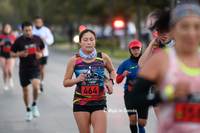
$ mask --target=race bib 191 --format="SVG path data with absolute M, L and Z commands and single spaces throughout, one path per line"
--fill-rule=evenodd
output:
M 98 96 L 99 94 L 99 86 L 82 86 L 81 89 L 81 94 L 84 96 Z

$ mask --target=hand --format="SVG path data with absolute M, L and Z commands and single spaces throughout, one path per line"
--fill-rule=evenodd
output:
M 131 73 L 132 72 L 127 71 L 126 69 L 123 73 L 124 78 L 125 77 Z
M 2 46 L 5 45 L 5 41 L 0 41 L 0 45 Z
M 176 83 L 174 87 L 175 91 L 174 90 L 174 95 L 175 99 L 182 99 L 186 98 L 189 93 L 189 84 L 190 83 L 181 81 L 177 83 Z
M 113 86 L 112 81 L 110 81 L 106 83 L 105 82 L 104 87 L 105 89 L 108 94 L 112 94 L 113 92 Z
M 10 45 L 14 44 L 14 42 L 12 39 L 10 43 L 12 44 Z
M 83 82 L 86 78 L 87 77 L 84 73 L 84 71 L 76 78 L 80 81 L 78 82 Z
M 41 37 L 42 41 L 46 42 L 45 41 L 47 40 L 43 37 Z
M 36 52 L 35 55 L 36 55 L 36 59 L 39 59 L 43 57 L 43 54 L 39 52 Z
M 150 45 L 154 45 L 152 46 L 156 45 L 161 42 L 159 36 L 157 36 L 155 37 L 154 38 L 151 42 Z
M 22 51 L 21 50 L 18 54 L 19 57 L 27 57 L 28 55 L 28 51 L 26 50 Z

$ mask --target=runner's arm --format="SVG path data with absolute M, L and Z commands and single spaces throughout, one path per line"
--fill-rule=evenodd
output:
M 138 62 L 138 66 L 141 67 L 143 67 L 146 62 L 151 58 L 149 57 L 152 57 L 154 46 L 156 44 L 158 44 L 158 41 L 156 41 L 157 37 L 155 37 L 146 49 L 145 51 L 140 58 Z
M 14 57 L 19 57 L 18 44 L 18 42 L 16 40 L 12 46 L 11 45 L 10 57 L 16 58 Z
M 149 93 L 149 90 L 151 86 L 159 83 L 161 78 L 162 80 L 167 69 L 168 63 L 168 59 L 167 54 L 163 51 L 158 53 L 157 53 L 151 58 L 147 64 L 146 64 L 140 69 L 138 77 L 138 81 L 137 81 L 134 89 L 131 95 L 132 95 L 132 101 L 139 101 L 137 102 L 132 102 L 134 103 L 133 107 L 139 108 L 148 107 L 146 106 L 154 105 L 161 101 L 160 94 L 161 93 L 157 91 L 156 93 L 152 94 Z M 158 65 L 159 64 L 161 65 Z
M 117 70 L 116 84 L 117 82 L 118 84 L 122 82 L 125 76 L 123 74 L 125 70 L 124 66 L 126 65 L 125 61 L 121 64 L 120 65 Z
M 66 87 L 70 87 L 79 82 L 81 81 L 77 78 L 73 79 L 72 78 L 73 74 L 75 65 L 76 58 L 74 55 L 69 61 L 67 66 L 63 82 L 63 86 Z
M 105 66 L 105 68 L 108 70 L 110 78 L 114 80 L 115 80 L 116 76 L 116 73 L 112 63 L 110 59 L 107 54 L 103 53 L 102 54 L 103 59 Z
M 46 31 L 46 38 L 45 36 L 46 41 L 45 39 L 46 44 L 51 45 L 53 44 L 54 40 L 53 34 L 51 33 L 50 29 L 47 28 Z
M 116 83 L 118 83 L 118 84 L 122 82 L 124 78 L 123 74 L 119 75 L 117 75 L 116 79 Z
M 19 56 L 19 52 L 15 52 L 17 53 L 10 51 L 10 57 L 13 57 L 14 58 Z

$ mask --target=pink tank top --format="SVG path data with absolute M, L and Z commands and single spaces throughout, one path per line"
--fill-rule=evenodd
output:
M 162 103 L 159 104 L 158 115 L 158 126 L 157 133 L 196 133 L 200 132 L 200 122 L 196 122 L 200 120 L 200 73 L 199 69 L 192 69 L 192 73 L 187 73 L 189 72 L 184 69 L 188 69 L 177 57 L 176 52 L 174 48 L 169 48 L 167 49 L 168 53 L 168 61 L 169 59 L 168 69 L 166 75 L 163 80 L 158 86 L 159 91 L 162 91 L 167 85 L 171 85 L 174 86 L 177 82 L 178 81 L 186 81 L 190 83 L 190 93 L 192 98 L 194 97 L 192 96 L 197 96 L 197 101 L 183 102 L 184 106 L 179 108 L 178 107 L 180 104 L 177 103 L 177 101 L 169 101 Z M 193 109 L 197 111 L 195 112 L 190 112 L 190 107 L 188 110 L 188 106 L 192 104 L 198 105 L 194 107 L 195 108 L 191 107 L 193 111 Z M 198 71 L 193 71 L 193 70 L 197 70 Z M 186 106 L 187 103 L 187 108 Z

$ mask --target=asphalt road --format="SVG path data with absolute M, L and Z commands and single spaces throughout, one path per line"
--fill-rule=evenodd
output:
M 7 91 L 3 91 L 3 85 L 2 70 L 0 70 L 0 129 L 0 133 L 78 133 L 78 129 L 75 121 L 73 116 L 72 105 L 73 97 L 75 86 L 68 88 L 64 88 L 62 84 L 67 64 L 70 58 L 73 54 L 58 50 L 51 47 L 50 50 L 50 54 L 46 68 L 45 83 L 44 89 L 44 93 L 40 94 L 38 100 L 37 104 L 39 111 L 41 115 L 39 118 L 35 118 L 30 122 L 25 122 L 26 110 L 22 96 L 22 91 L 21 87 L 19 83 L 18 72 L 18 66 L 17 59 L 15 64 L 13 77 L 15 86 L 14 88 Z M 114 93 L 111 95 L 107 95 L 108 107 L 108 126 L 107 133 L 130 133 L 128 116 L 126 112 L 123 112 L 125 108 L 123 98 L 123 83 L 119 84 L 115 84 L 114 89 Z M 153 110 L 151 106 L 149 113 L 148 122 L 145 128 L 147 133 L 155 133 L 156 127 L 157 119 Z M 117 69 L 120 62 L 113 62 L 115 68 Z M 30 103 L 32 103 L 32 89 L 31 87 L 30 98 Z

